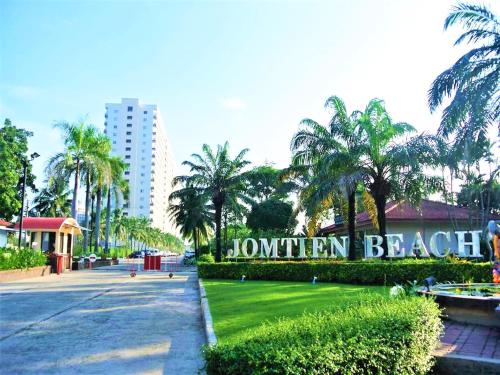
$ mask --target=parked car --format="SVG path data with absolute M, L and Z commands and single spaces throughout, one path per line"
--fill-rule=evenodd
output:
M 143 251 L 135 251 L 131 253 L 128 257 L 129 258 L 144 258 L 145 252 Z
M 195 256 L 195 252 L 193 251 L 187 250 L 189 251 L 185 251 L 184 256 L 187 259 L 194 258 Z

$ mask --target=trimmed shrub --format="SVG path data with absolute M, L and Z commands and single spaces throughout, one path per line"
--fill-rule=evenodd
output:
M 370 298 L 366 301 L 346 308 L 305 315 L 298 318 L 282 320 L 276 323 L 268 323 L 242 337 L 240 341 L 234 343 L 220 344 L 205 349 L 206 368 L 209 375 L 294 374 L 427 374 L 433 364 L 433 350 L 437 347 L 443 327 L 439 317 L 440 311 L 436 304 L 430 299 L 414 297 L 390 300 L 378 298 Z
M 210 279 L 240 279 L 243 274 L 247 280 L 305 281 L 311 281 L 315 275 L 318 281 L 360 284 L 389 285 L 400 284 L 415 280 L 420 283 L 429 276 L 434 276 L 438 282 L 445 282 L 449 281 L 462 283 L 467 281 L 482 282 L 491 282 L 491 265 L 487 263 L 474 263 L 465 261 L 415 260 L 403 260 L 399 261 L 356 261 L 352 262 L 344 261 L 317 261 L 287 262 L 279 261 L 234 263 L 230 262 L 210 264 L 199 264 L 198 269 L 199 277 Z
M 203 254 L 199 256 L 197 262 L 200 263 L 215 263 L 215 259 L 213 255 L 211 254 Z
M 30 249 L 23 249 L 19 250 L 9 249 L 0 249 L 0 270 L 19 269 L 25 269 L 33 267 L 42 266 L 47 263 L 47 259 L 45 255 L 38 251 Z

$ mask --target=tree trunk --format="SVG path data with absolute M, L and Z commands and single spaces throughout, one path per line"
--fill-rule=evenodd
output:
M 197 236 L 198 238 L 197 229 L 194 229 L 193 236 L 195 252 L 195 256 L 197 259 L 199 255 L 198 250 L 198 243 Z
M 386 216 L 385 212 L 386 200 L 387 200 L 386 196 L 382 194 L 383 195 L 378 195 L 374 197 L 377 209 L 377 217 L 379 228 L 379 236 L 383 237 L 382 247 L 384 251 L 382 258 L 385 259 L 388 253 L 388 249 L 386 235 L 387 234 L 386 227 Z
M 86 179 L 86 185 L 85 206 L 85 216 L 84 225 L 86 229 L 83 233 L 83 250 L 84 254 L 87 254 L 88 244 L 88 238 L 90 230 L 89 225 L 89 220 L 90 198 L 90 176 L 91 175 L 87 174 Z
M 95 199 L 95 195 L 92 195 L 91 198 L 90 222 L 89 228 L 91 229 L 90 232 L 89 240 L 90 238 L 89 244 L 89 248 L 92 253 L 93 251 L 94 253 L 95 249 L 93 249 L 93 242 L 92 240 L 94 232 L 95 226 L 95 216 L 94 219 L 94 227 L 92 221 L 92 217 L 94 213 L 94 207 Z
M 95 227 L 95 247 L 96 251 L 99 251 L 99 246 L 100 228 L 101 208 L 102 188 L 98 187 L 97 191 L 96 202 L 96 206 Z
M 355 260 L 356 256 L 355 245 L 355 232 L 356 234 L 355 221 L 356 212 L 355 205 L 355 190 L 349 194 L 348 199 L 348 229 L 349 241 L 348 260 Z
M 105 254 L 109 254 L 109 245 L 108 247 L 110 233 L 110 229 L 111 211 L 111 189 L 112 188 L 108 187 L 107 198 L 107 202 L 106 206 L 107 210 L 106 215 L 105 238 L 105 246 L 104 250 Z
M 227 230 L 227 209 L 226 212 L 224 214 L 224 251 L 227 251 L 228 245 Z
M 222 205 L 223 204 L 214 202 L 215 210 L 215 214 L 216 236 L 216 252 L 215 261 L 217 262 L 221 262 L 222 258 L 221 239 L 221 232 L 222 210 Z
M 74 184 L 73 195 L 71 212 L 72 216 L 76 221 L 77 219 L 77 200 L 79 184 L 80 174 L 80 163 L 79 159 L 77 159 L 76 164 L 75 179 Z

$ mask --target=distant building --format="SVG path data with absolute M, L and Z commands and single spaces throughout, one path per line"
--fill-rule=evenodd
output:
M 442 235 L 437 240 L 437 247 L 442 248 L 457 249 L 457 237 L 453 232 L 458 231 L 483 230 L 480 225 L 476 215 L 470 212 L 467 208 L 450 205 L 445 203 L 427 200 L 422 200 L 420 207 L 412 207 L 407 201 L 393 201 L 386 204 L 386 229 L 388 234 L 403 234 L 404 241 L 402 245 L 406 250 L 410 249 L 416 232 L 420 232 L 425 244 L 429 246 L 431 236 L 437 231 L 450 232 L 450 239 L 449 243 Z M 364 235 L 377 234 L 378 230 L 375 229 L 367 212 L 363 212 L 356 215 L 356 229 L 358 238 L 364 238 Z M 336 217 L 334 224 L 325 227 L 320 230 L 321 235 L 335 234 L 336 235 L 347 235 L 347 226 L 340 217 Z M 488 219 L 498 220 L 500 217 L 497 215 Z
M 142 216 L 150 219 L 152 226 L 166 232 L 175 233 L 175 229 L 171 223 L 167 214 L 168 198 L 172 190 L 171 185 L 174 174 L 174 161 L 170 145 L 165 131 L 161 114 L 156 105 L 149 105 L 143 104 L 137 99 L 124 98 L 120 103 L 106 103 L 105 131 L 112 142 L 112 154 L 121 157 L 128 165 L 124 176 L 129 183 L 129 198 L 122 206 L 125 215 L 138 217 Z
M 9 231 L 12 231 L 11 227 L 14 225 L 11 223 L 0 219 L 0 248 L 8 246 L 7 245 L 7 235 Z

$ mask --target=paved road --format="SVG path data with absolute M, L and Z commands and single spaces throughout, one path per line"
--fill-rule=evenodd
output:
M 142 273 L 133 279 L 120 265 L 105 270 L 81 271 L 0 284 L 0 374 L 198 374 L 203 365 L 200 349 L 205 342 L 201 320 L 196 273 L 176 274 L 171 281 L 165 273 Z

